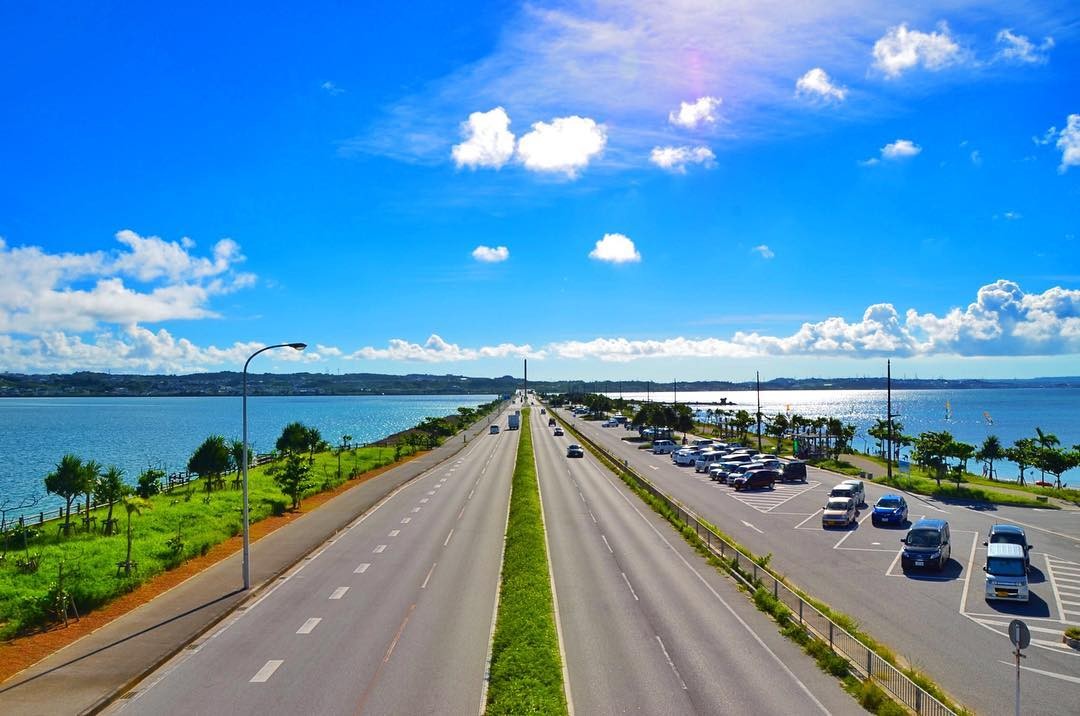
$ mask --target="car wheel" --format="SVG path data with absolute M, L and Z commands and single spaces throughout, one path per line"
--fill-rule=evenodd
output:
M 774 490 L 775 488 L 775 482 L 770 482 L 769 484 L 769 488 L 770 490 Z

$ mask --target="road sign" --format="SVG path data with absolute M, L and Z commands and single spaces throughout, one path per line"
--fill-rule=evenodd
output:
M 1026 624 L 1019 619 L 1015 619 L 1010 622 L 1008 629 L 1010 641 L 1020 650 L 1027 648 L 1030 643 L 1030 632 Z

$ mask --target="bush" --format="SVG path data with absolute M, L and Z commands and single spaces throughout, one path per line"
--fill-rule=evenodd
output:
M 1070 626 L 1066 628 L 1064 633 L 1067 638 L 1076 640 L 1080 640 L 1080 626 Z

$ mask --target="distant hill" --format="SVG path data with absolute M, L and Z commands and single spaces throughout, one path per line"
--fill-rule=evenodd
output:
M 91 372 L 78 372 L 71 374 L 26 374 L 0 373 L 0 397 L 129 396 L 234 396 L 242 394 L 242 374 L 237 372 L 202 373 L 186 375 L 127 375 Z M 248 395 L 395 395 L 418 394 L 507 394 L 523 386 L 522 379 L 507 375 L 493 378 L 454 375 L 353 373 L 340 375 L 314 373 L 248 374 Z M 1024 379 L 892 379 L 893 390 L 914 389 L 1036 388 L 1080 387 L 1080 376 Z M 596 392 L 613 393 L 666 392 L 675 387 L 672 382 L 608 381 L 530 381 L 529 387 L 540 392 Z M 762 390 L 861 389 L 885 389 L 884 377 L 866 378 L 779 378 L 762 382 Z M 746 390 L 754 388 L 754 381 L 680 381 L 677 386 L 679 392 Z

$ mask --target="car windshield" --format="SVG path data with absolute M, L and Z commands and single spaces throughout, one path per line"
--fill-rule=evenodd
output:
M 936 547 L 940 545 L 940 534 L 937 530 L 929 529 L 919 529 L 910 531 L 907 537 L 907 545 L 917 547 Z
M 1014 544 L 1022 546 L 1025 544 L 1025 539 L 1023 535 L 1019 533 L 1009 532 L 996 532 L 991 535 L 990 542 L 993 543 L 997 543 Z
M 1026 573 L 1023 559 L 1002 557 L 988 557 L 986 566 L 988 573 L 998 576 L 1022 576 Z
M 852 502 L 847 498 L 833 498 L 828 501 L 826 509 L 831 510 L 847 510 Z
M 902 504 L 899 498 L 882 497 L 877 503 L 877 506 L 882 508 L 891 509 L 899 508 Z

